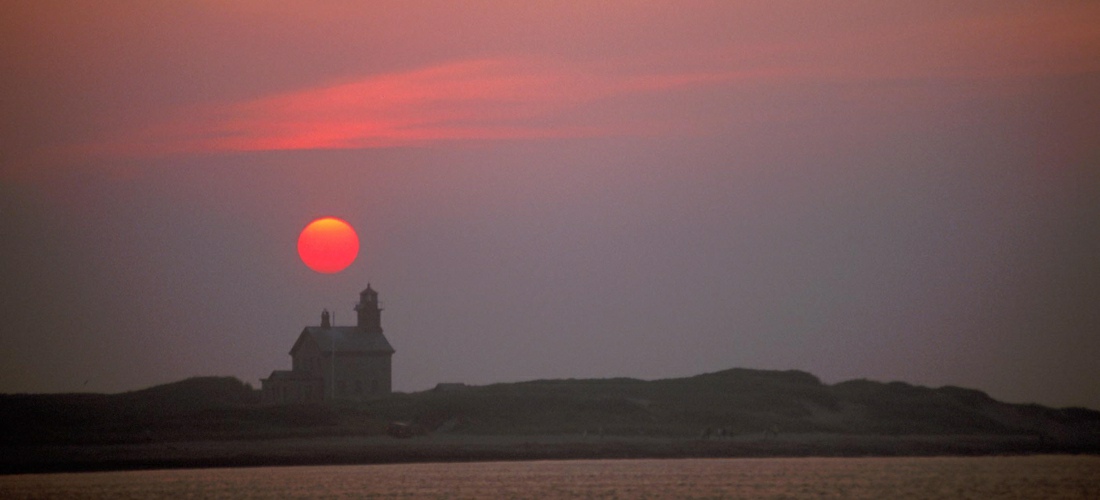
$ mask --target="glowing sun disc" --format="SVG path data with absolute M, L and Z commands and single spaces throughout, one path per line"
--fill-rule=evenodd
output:
M 359 250 L 359 240 L 353 228 L 346 221 L 333 217 L 325 217 L 313 221 L 302 230 L 298 240 L 298 252 L 303 262 L 311 269 L 320 273 L 330 274 L 340 272 L 354 262 Z

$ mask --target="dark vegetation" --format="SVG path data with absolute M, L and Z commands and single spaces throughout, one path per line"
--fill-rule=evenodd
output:
M 1081 408 L 1053 409 L 1035 405 L 1016 405 L 996 401 L 980 391 L 953 387 L 933 389 L 897 382 L 885 383 L 857 380 L 827 386 L 806 372 L 734 369 L 686 378 L 645 381 L 633 379 L 546 380 L 397 395 L 367 405 L 379 418 L 412 420 L 428 430 L 485 435 L 589 434 L 688 437 L 791 433 L 820 433 L 858 435 L 1032 435 L 1039 439 L 1060 440 L 1100 437 L 1100 412 Z
M 1057 409 L 1000 402 L 979 391 L 954 387 L 933 389 L 897 382 L 883 383 L 859 379 L 828 386 L 806 372 L 735 369 L 685 378 L 648 381 L 633 379 L 546 380 L 479 386 L 446 385 L 432 390 L 333 406 L 261 406 L 258 391 L 232 377 L 203 377 L 121 394 L 0 395 L 0 473 L 164 467 L 572 458 L 985 454 L 1008 453 L 1100 453 L 1100 412 L 1082 408 Z
M 198 377 L 142 390 L 112 395 L 96 394 L 64 394 L 0 395 L 0 445 L 48 444 L 112 444 L 137 442 L 284 436 L 332 426 L 339 422 L 339 414 L 333 409 L 322 407 L 264 407 L 259 405 L 259 393 L 250 386 L 233 377 Z
M 344 435 L 381 435 L 393 421 L 408 423 L 418 434 L 435 433 L 474 435 L 567 435 L 687 437 L 823 433 L 847 435 L 1027 435 L 1046 440 L 1097 440 L 1100 435 L 1100 412 L 1081 408 L 1056 409 L 999 402 L 979 391 L 954 387 L 933 389 L 897 382 L 885 383 L 857 380 L 827 386 L 806 372 L 735 369 L 685 378 L 648 381 L 625 378 L 577 380 L 547 380 L 451 388 L 388 396 L 374 401 L 336 406 L 260 406 L 258 390 L 230 377 L 203 377 L 121 394 L 0 395 L 0 444 L 100 444 L 163 441 L 250 439 Z

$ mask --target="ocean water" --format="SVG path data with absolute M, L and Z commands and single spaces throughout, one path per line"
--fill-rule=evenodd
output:
M 242 468 L 76 473 L 0 476 L 0 498 L 429 498 L 624 498 L 896 498 L 973 498 L 1100 499 L 1100 456 L 1027 456 L 1017 457 L 852 458 L 600 460 Z

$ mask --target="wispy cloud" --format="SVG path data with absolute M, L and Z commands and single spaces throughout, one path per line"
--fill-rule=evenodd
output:
M 634 51 L 615 59 L 578 57 L 575 53 L 544 56 L 518 54 L 510 57 L 453 59 L 427 66 L 312 83 L 297 90 L 221 104 L 179 108 L 159 120 L 125 128 L 107 128 L 103 139 L 80 148 L 80 153 L 137 156 L 199 152 L 376 148 L 467 141 L 678 133 L 705 128 L 707 122 L 735 121 L 748 125 L 758 118 L 798 119 L 782 113 L 802 113 L 771 97 L 770 91 L 791 84 L 828 84 L 835 96 L 874 106 L 922 106 L 975 93 L 1011 98 L 1039 77 L 1097 71 L 1095 54 L 1100 38 L 1076 9 L 1051 9 L 937 18 L 918 18 L 902 23 L 893 18 L 864 26 L 839 17 L 833 23 L 799 24 L 794 17 L 776 20 L 811 30 L 787 37 L 770 37 L 771 31 L 723 42 Z M 705 107 L 677 101 L 677 91 L 708 87 Z M 889 98 L 866 95 L 877 88 Z
M 638 132 L 642 124 L 601 120 L 597 123 L 564 116 L 603 99 L 626 95 L 652 93 L 673 88 L 731 79 L 731 74 L 614 75 L 593 73 L 561 64 L 524 62 L 507 58 L 456 62 L 404 72 L 378 75 L 218 107 L 189 110 L 180 118 L 96 144 L 92 150 L 117 154 L 158 154 L 180 152 L 366 148 L 425 144 L 439 141 L 555 137 L 584 137 Z

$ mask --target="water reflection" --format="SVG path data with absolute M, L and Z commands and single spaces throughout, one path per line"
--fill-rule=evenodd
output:
M 111 472 L 0 476 L 0 498 L 362 498 L 366 497 L 411 498 L 921 498 L 1100 498 L 1100 456 L 1030 456 L 1024 457 L 862 458 L 706 459 L 556 461 L 249 468 Z

